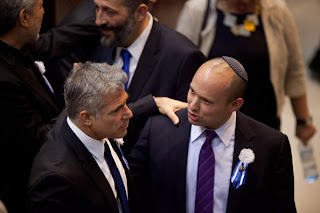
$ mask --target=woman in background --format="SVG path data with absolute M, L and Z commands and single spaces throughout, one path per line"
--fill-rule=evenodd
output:
M 295 24 L 291 14 L 284 0 L 188 0 L 185 4 L 180 15 L 177 26 L 177 31 L 185 35 L 198 46 L 201 50 L 209 59 L 225 55 L 236 58 L 245 68 L 249 77 L 247 88 L 243 97 L 245 102 L 240 111 L 276 129 L 280 129 L 280 116 L 285 100 L 285 95 L 289 96 L 297 121 L 296 134 L 305 144 L 309 140 L 316 131 L 307 105 L 306 90 L 303 62 L 299 40 Z

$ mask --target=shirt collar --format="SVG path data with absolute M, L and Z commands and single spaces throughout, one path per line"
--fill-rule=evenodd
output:
M 147 26 L 141 34 L 127 49 L 130 53 L 133 58 L 137 61 L 139 61 L 141 55 L 146 43 L 151 31 L 153 24 L 153 19 L 152 15 L 148 12 L 147 14 L 149 15 L 149 21 Z M 125 48 L 122 47 L 117 47 L 116 54 L 116 58 L 119 59 L 121 50 Z
M 220 139 L 227 148 L 229 146 L 231 141 L 234 137 L 235 133 L 236 121 L 236 112 L 233 112 L 228 120 L 225 124 L 218 128 L 214 130 L 219 137 Z M 190 140 L 192 143 L 196 141 L 203 133 L 206 129 L 205 127 L 201 126 L 192 125 L 191 128 L 190 136 Z
M 105 151 L 104 145 L 105 141 L 108 141 L 108 139 L 104 139 L 100 141 L 92 138 L 87 135 L 74 124 L 68 116 L 67 118 L 67 123 L 71 129 L 92 155 L 93 155 L 98 159 L 101 161 L 104 161 L 104 149 Z

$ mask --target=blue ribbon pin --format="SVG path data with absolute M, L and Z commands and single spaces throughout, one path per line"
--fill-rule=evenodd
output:
M 234 170 L 232 175 L 231 182 L 234 188 L 238 189 L 238 188 L 244 184 L 245 184 L 247 173 L 248 168 L 248 164 L 246 164 L 240 160 L 239 160 Z

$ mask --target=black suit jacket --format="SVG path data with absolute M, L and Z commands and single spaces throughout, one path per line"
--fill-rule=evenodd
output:
M 250 118 L 239 112 L 237 112 L 234 152 L 232 170 L 233 171 L 239 159 L 238 158 L 240 151 L 244 148 L 251 148 L 255 154 L 255 161 L 249 164 L 246 183 L 238 189 L 233 188 L 230 183 L 227 208 L 227 212 L 233 213 L 282 212 L 296 212 L 294 200 L 294 183 L 292 162 L 290 146 L 287 136 L 269 127 Z M 186 170 L 188 147 L 191 125 L 188 121 L 187 114 L 187 110 L 182 110 L 178 112 L 180 119 L 180 125 L 174 126 L 168 118 L 161 116 L 151 117 L 146 124 L 137 143 L 132 150 L 128 158 L 131 172 L 137 187 L 141 192 L 150 212 L 186 212 Z
M 55 126 L 48 135 L 48 140 L 38 153 L 33 165 L 29 183 L 29 193 L 30 211 L 35 213 L 37 212 L 50 213 L 57 212 L 61 213 L 66 212 L 81 212 L 85 213 L 90 212 L 94 213 L 103 212 L 118 213 L 118 207 L 111 188 L 106 178 L 91 154 L 70 128 L 67 123 L 65 113 L 62 113 L 57 121 Z M 132 179 L 122 159 L 118 148 L 114 144 L 113 148 L 118 155 L 125 169 L 128 185 L 129 201 L 131 212 L 143 212 L 140 208 L 140 200 L 133 185 Z
M 153 100 L 152 96 L 161 97 L 168 97 L 182 101 L 186 101 L 189 85 L 195 72 L 206 59 L 197 47 L 183 35 L 156 21 L 153 21 L 153 26 L 142 53 L 129 88 L 128 87 L 129 98 L 127 102 L 130 109 L 135 108 L 133 112 L 134 116 L 131 120 L 123 149 L 124 153 L 128 153 L 131 148 L 136 141 L 140 132 L 149 116 L 159 112 Z M 94 61 L 95 62 L 106 62 L 113 65 L 115 49 L 101 46 L 100 39 L 95 39 L 88 45 L 81 43 L 76 51 L 67 56 L 46 64 L 47 71 L 47 75 L 50 81 L 62 100 L 63 83 L 71 69 L 74 62 Z M 72 27 L 77 20 L 79 23 L 79 14 L 83 14 L 82 21 L 83 25 L 92 25 L 95 19 L 94 6 L 93 0 L 87 0 L 70 14 L 62 23 L 61 27 Z M 79 28 L 74 31 L 74 35 L 69 37 L 70 41 L 79 34 L 87 33 L 91 36 L 95 32 L 99 33 L 98 28 L 91 27 L 91 31 L 86 30 L 85 32 Z M 58 33 L 56 38 L 59 39 Z
M 0 181 L 0 198 L 5 203 L 10 213 L 19 212 L 25 212 L 25 200 L 26 196 L 28 179 L 34 157 L 41 145 L 44 136 L 49 130 L 54 122 L 54 118 L 58 116 L 61 109 L 56 101 L 54 96 L 45 83 L 42 76 L 37 68 L 34 64 L 34 60 L 29 56 L 25 55 L 22 51 L 16 49 L 0 41 L 0 101 L 1 99 L 0 109 L 2 113 L 2 121 L 0 125 L 0 133 L 1 137 L 0 146 L 0 166 L 1 170 Z
M 20 51 L 0 41 L 0 98 L 1 100 L 0 109 L 3 113 L 3 121 L 0 125 L 0 134 L 2 138 L 0 142 L 0 166 L 1 170 L 0 181 L 0 199 L 3 200 L 10 213 L 21 212 L 25 212 L 25 202 L 28 180 L 33 160 L 44 139 L 45 136 L 54 123 L 55 119 L 60 113 L 62 108 L 56 98 L 59 94 L 57 90 L 54 96 L 45 83 L 41 74 L 38 69 L 34 64 L 34 59 L 44 61 L 50 61 L 63 56 L 72 51 L 79 42 L 90 43 L 92 40 L 100 38 L 99 33 L 96 33 L 97 28 L 92 20 L 92 25 L 84 25 L 77 22 L 70 26 L 65 26 L 51 30 L 47 33 L 42 35 L 40 39 L 32 45 L 27 45 Z M 70 34 L 74 35 L 75 31 L 79 32 L 76 37 L 69 41 Z

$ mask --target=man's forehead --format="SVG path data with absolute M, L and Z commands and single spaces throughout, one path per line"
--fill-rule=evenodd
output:
M 192 81 L 190 85 L 194 89 L 202 92 L 208 94 L 217 94 L 218 92 L 222 92 L 223 88 L 225 88 L 230 82 L 235 74 L 231 69 L 230 67 L 226 67 L 218 65 L 214 67 L 212 68 L 214 69 L 205 69 L 207 68 L 202 69 L 199 73 L 197 72 Z
M 118 90 L 111 92 L 105 93 L 103 96 L 103 97 L 106 101 L 113 102 L 117 102 L 124 99 L 125 100 L 127 100 L 128 96 L 127 92 L 123 89 L 119 90 Z
M 116 108 L 126 103 L 127 99 L 128 99 L 128 95 L 124 90 L 120 90 L 113 93 L 105 94 L 104 97 L 104 105 L 108 105 L 107 106 L 112 108 Z
M 111 7 L 111 8 L 114 7 L 124 6 L 125 5 L 125 1 L 127 0 L 94 0 L 95 4 L 98 5 L 102 6 Z
M 198 96 L 203 99 L 211 100 L 212 98 L 212 94 L 215 92 L 211 90 L 204 82 L 198 81 L 193 81 L 192 83 L 191 81 L 190 87 L 197 95 Z

